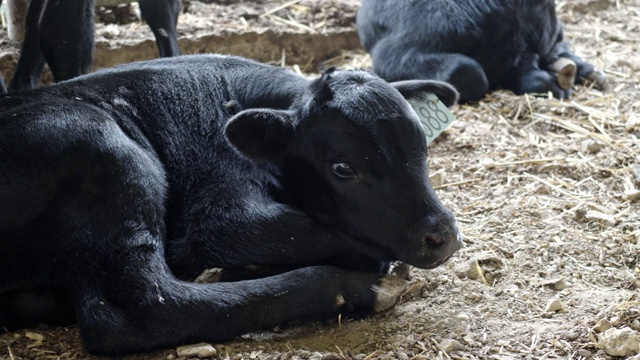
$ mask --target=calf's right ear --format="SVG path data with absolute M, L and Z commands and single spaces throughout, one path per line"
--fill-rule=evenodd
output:
M 444 82 L 433 80 L 408 80 L 406 81 L 391 82 L 391 85 L 397 89 L 403 96 L 407 100 L 418 97 L 422 97 L 424 93 L 432 93 L 438 97 L 440 101 L 444 103 L 449 108 L 457 102 L 459 95 L 457 90 L 451 85 Z
M 227 123 L 225 129 L 225 134 L 228 140 L 239 152 L 247 157 L 256 161 L 267 161 L 281 156 L 286 150 L 288 144 L 294 133 L 294 127 L 291 120 L 291 115 L 285 111 L 281 110 L 265 109 L 251 109 L 242 111 L 231 118 Z

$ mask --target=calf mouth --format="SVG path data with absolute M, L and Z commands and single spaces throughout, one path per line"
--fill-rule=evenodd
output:
M 408 256 L 414 258 L 408 261 L 404 260 L 403 261 L 414 266 L 425 269 L 433 269 L 443 264 L 451 258 L 462 246 L 462 237 L 460 233 L 456 232 L 455 237 L 447 238 L 437 237 L 437 238 L 427 235 L 422 242 L 421 247 L 418 251 L 412 254 Z
M 434 261 L 435 262 L 430 263 L 420 267 L 424 269 L 433 269 L 443 264 L 447 261 L 452 257 L 453 257 L 453 254 L 451 254 L 443 259 Z

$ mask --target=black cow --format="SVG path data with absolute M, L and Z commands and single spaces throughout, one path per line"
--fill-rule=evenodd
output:
M 328 71 L 313 81 L 285 70 L 234 57 L 197 55 L 129 64 L 101 71 L 33 91 L 0 97 L 0 303 L 0 320 L 11 326 L 36 318 L 33 308 L 62 310 L 70 300 L 83 340 L 90 352 L 112 354 L 140 351 L 198 341 L 222 341 L 243 333 L 297 319 L 330 317 L 342 313 L 364 313 L 390 306 L 385 288 L 398 284 L 399 279 L 383 275 L 392 259 L 429 269 L 444 263 L 461 245 L 454 215 L 441 204 L 428 182 L 425 135 L 417 116 L 404 99 L 434 93 L 450 106 L 458 96 L 450 85 L 433 81 L 412 81 L 390 84 L 364 71 Z M 272 269 L 270 276 L 242 281 L 196 284 L 188 282 L 206 268 L 219 266 L 232 274 L 255 266 Z
M 357 15 L 358 32 L 363 45 L 371 54 L 374 72 L 388 81 L 412 79 L 432 79 L 445 81 L 455 86 L 462 102 L 480 100 L 488 91 L 500 88 L 512 90 L 515 94 L 552 92 L 557 99 L 570 97 L 574 81 L 582 82 L 586 79 L 596 81 L 599 86 L 604 86 L 604 75 L 570 51 L 568 45 L 563 39 L 562 26 L 556 16 L 554 0 L 422 0 L 418 1 L 372 0 L 363 0 Z
M 13 93 L 38 87 L 40 76 L 46 60 L 56 81 L 66 80 L 88 72 L 91 66 L 94 43 L 94 0 L 30 0 L 25 21 L 25 35 L 20 56 L 13 76 L 8 88 L 9 92 Z M 160 56 L 165 57 L 175 56 L 179 54 L 176 29 L 177 21 L 181 6 L 181 0 L 138 0 L 143 18 L 147 21 L 155 36 Z M 0 93 L 6 92 L 0 77 Z

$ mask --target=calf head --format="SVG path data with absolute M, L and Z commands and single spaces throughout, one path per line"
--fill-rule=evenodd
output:
M 371 74 L 361 71 L 328 71 L 309 85 L 288 110 L 258 109 L 245 110 L 232 118 L 227 124 L 226 135 L 231 144 L 247 157 L 256 161 L 270 161 L 280 166 L 284 175 L 284 186 L 293 190 L 299 200 L 299 207 L 311 217 L 334 228 L 353 242 L 356 248 L 373 258 L 381 260 L 399 260 L 419 267 L 430 268 L 438 266 L 459 249 L 461 242 L 456 222 L 451 212 L 442 205 L 431 186 L 427 172 L 425 136 L 417 116 L 405 99 L 433 92 L 449 106 L 456 101 L 457 94 L 451 86 L 437 81 L 408 81 L 390 84 Z

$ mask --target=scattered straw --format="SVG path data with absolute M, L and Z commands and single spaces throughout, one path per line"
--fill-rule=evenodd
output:
M 292 1 L 285 3 L 270 10 L 260 15 L 262 17 L 267 16 L 274 13 L 284 9 L 301 1 L 302 0 L 292 0 Z

